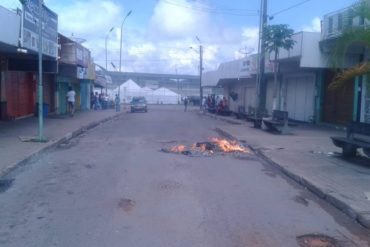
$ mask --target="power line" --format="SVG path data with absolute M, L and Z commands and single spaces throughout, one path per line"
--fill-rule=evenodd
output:
M 173 61 L 176 59 L 127 59 L 129 60 L 123 60 L 121 61 L 128 62 L 144 62 L 157 63 L 164 62 L 162 63 Z M 111 62 L 115 62 L 119 61 L 119 59 L 107 59 Z M 194 59 L 181 59 L 179 60 L 185 61 L 194 61 Z M 96 60 L 94 59 L 95 62 L 99 62 L 98 61 L 102 62 L 104 61 L 105 63 L 105 60 Z M 178 60 L 180 59 L 177 59 Z
M 306 1 L 302 1 L 287 8 L 281 10 L 271 15 L 271 16 L 275 16 L 282 13 L 290 10 L 297 7 L 302 5 L 312 0 L 304 0 Z
M 180 7 L 193 10 L 198 11 L 216 14 L 232 15 L 237 16 L 255 16 L 259 15 L 257 10 L 237 9 L 228 9 L 212 8 L 208 6 L 205 5 L 201 6 L 197 6 L 193 5 L 193 6 L 186 4 L 181 3 L 173 0 L 163 0 L 164 3 L 179 7 Z

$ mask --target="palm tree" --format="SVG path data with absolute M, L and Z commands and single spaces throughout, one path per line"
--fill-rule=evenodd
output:
M 329 86 L 330 89 L 342 88 L 342 87 L 346 86 L 346 82 L 350 81 L 356 77 L 370 73 L 370 63 L 367 61 L 360 62 L 357 64 L 347 69 L 343 69 L 344 67 L 345 56 L 349 48 L 353 45 L 359 45 L 365 48 L 370 48 L 370 31 L 369 27 L 365 24 L 361 26 L 350 26 L 345 28 L 340 36 L 337 38 L 331 54 L 331 58 L 333 65 L 334 69 L 339 70 L 335 77 L 333 81 Z M 365 20 L 370 20 L 370 2 L 367 0 L 361 0 L 352 7 L 352 11 L 353 15 L 348 18 L 351 18 L 357 16 Z
M 273 53 L 274 55 L 274 79 L 273 102 L 273 110 L 275 110 L 279 107 L 277 103 L 278 85 L 277 79 L 278 71 L 278 67 L 279 49 L 283 49 L 288 50 L 292 49 L 295 43 L 295 42 L 292 38 L 293 33 L 294 35 L 294 30 L 289 28 L 287 24 L 280 24 L 278 25 L 269 25 L 264 28 L 264 34 L 263 32 L 267 52 L 270 54 Z

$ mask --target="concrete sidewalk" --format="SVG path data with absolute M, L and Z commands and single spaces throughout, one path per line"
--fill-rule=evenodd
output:
M 253 128 L 251 123 L 237 119 L 233 117 L 224 117 L 206 113 L 205 116 L 211 117 L 230 123 L 222 126 L 224 131 L 239 139 L 244 141 L 266 160 L 276 166 L 287 175 L 333 205 L 341 210 L 364 226 L 370 229 L 370 160 L 362 157 L 346 160 L 341 157 L 341 150 L 333 145 L 330 136 L 345 136 L 345 132 L 332 129 L 304 124 L 294 127 L 292 135 L 280 135 L 274 134 L 258 129 Z
M 16 167 L 23 164 L 44 151 L 57 145 L 79 134 L 85 130 L 93 127 L 101 123 L 109 120 L 120 114 L 124 113 L 123 108 L 120 113 L 116 113 L 114 110 L 92 111 L 76 113 L 74 117 L 64 116 L 52 116 L 45 118 L 44 125 L 44 135 L 49 141 L 45 143 L 25 142 L 21 141 L 20 137 L 25 136 L 31 137 L 38 135 L 38 118 L 34 117 L 10 122 L 0 122 L 0 178 L 7 173 Z

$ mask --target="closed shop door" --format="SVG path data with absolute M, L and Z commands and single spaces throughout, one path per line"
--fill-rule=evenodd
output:
M 43 97 L 44 103 L 48 104 L 49 106 L 49 112 L 54 112 L 55 110 L 55 93 L 54 80 L 54 76 L 49 74 L 44 74 L 43 77 Z
M 353 120 L 354 98 L 354 80 L 347 82 L 345 87 L 332 90 L 328 89 L 330 83 L 332 82 L 335 75 L 332 71 L 327 72 L 325 81 L 324 96 L 323 117 L 323 121 L 328 123 L 345 124 Z
M 18 97 L 19 99 L 18 92 L 19 84 L 18 80 L 18 76 L 17 72 L 9 71 L 6 74 L 6 88 L 7 108 L 7 114 L 9 118 L 15 118 L 19 116 Z
M 68 90 L 68 83 L 59 82 L 58 85 L 59 103 L 58 110 L 58 114 L 66 114 L 67 112 L 67 102 L 66 97 Z
M 370 81 L 368 80 L 363 84 L 365 84 L 363 90 L 365 92 L 364 99 L 365 100 L 364 105 L 364 120 L 366 123 L 370 123 Z
M 247 83 L 246 91 L 245 95 L 246 93 L 246 111 L 248 111 L 248 107 L 255 107 L 256 103 L 256 90 L 255 83 Z
M 241 85 L 242 84 L 238 84 L 234 83 L 230 86 L 230 90 L 229 93 L 233 93 L 237 95 L 237 99 L 236 97 L 235 100 L 230 96 L 228 100 L 229 102 L 229 107 L 230 111 L 234 112 L 238 112 L 238 107 L 243 105 L 244 96 L 243 95 L 243 89 Z
M 75 110 L 81 110 L 81 94 L 80 85 L 79 83 L 77 84 L 73 84 L 73 88 L 76 94 L 75 101 Z
M 35 83 L 32 78 L 32 74 L 27 72 L 8 71 L 6 81 L 7 106 L 7 114 L 9 118 L 17 118 L 30 115 L 34 113 L 35 105 Z
M 314 115 L 314 97 L 315 85 L 313 76 L 304 76 L 300 77 L 293 77 L 287 78 L 286 83 L 286 105 L 290 120 L 291 119 L 301 121 L 308 122 L 312 120 Z
M 273 100 L 273 95 L 274 81 L 270 79 L 267 81 L 266 98 L 266 109 L 269 114 L 273 113 L 272 112 Z
M 81 82 L 80 87 L 81 85 L 81 110 L 86 110 L 90 109 L 90 83 L 88 82 Z

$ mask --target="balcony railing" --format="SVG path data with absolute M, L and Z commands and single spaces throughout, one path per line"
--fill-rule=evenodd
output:
M 349 8 L 342 9 L 335 12 L 330 13 L 324 16 L 322 23 L 322 40 L 330 39 L 338 37 L 342 34 L 345 29 L 352 27 L 368 27 L 370 24 L 369 20 L 363 18 L 355 15 L 353 7 L 347 7 Z

